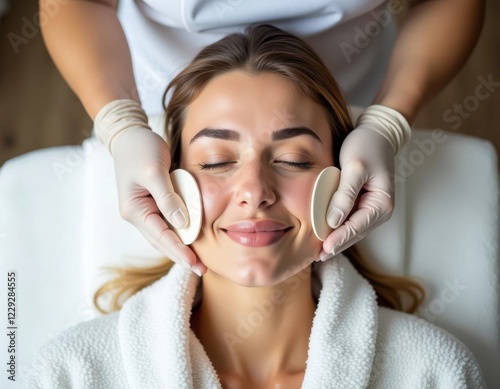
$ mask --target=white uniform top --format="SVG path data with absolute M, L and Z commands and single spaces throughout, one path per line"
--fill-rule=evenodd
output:
M 400 12 L 402 8 L 392 8 L 383 0 L 310 0 L 306 1 L 276 0 L 180 0 L 176 1 L 160 0 L 122 0 L 120 4 L 118 14 L 130 46 L 136 82 L 140 98 L 148 115 L 162 114 L 161 97 L 171 79 L 187 65 L 202 48 L 233 32 L 242 32 L 247 25 L 258 22 L 271 24 L 304 39 L 320 56 L 341 86 L 350 105 L 367 106 L 372 102 L 385 73 L 396 35 L 396 12 Z

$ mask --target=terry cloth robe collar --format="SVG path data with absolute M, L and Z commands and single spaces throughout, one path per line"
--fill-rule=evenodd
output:
M 131 388 L 142 389 L 144 381 L 150 383 L 149 388 L 209 389 L 222 388 L 216 372 L 203 347 L 190 327 L 190 315 L 200 279 L 189 271 L 178 265 L 174 265 L 168 274 L 130 298 L 124 305 L 120 313 L 118 325 L 119 339 L 127 379 Z M 313 264 L 313 283 L 319 281 L 321 286 L 309 341 L 307 364 L 302 387 L 307 389 L 328 388 L 365 388 L 368 384 L 374 355 L 377 330 L 377 308 L 375 292 L 368 282 L 358 274 L 345 256 L 340 254 L 332 259 Z

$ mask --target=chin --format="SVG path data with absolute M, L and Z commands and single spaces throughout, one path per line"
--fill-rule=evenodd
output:
M 277 285 L 302 271 L 310 265 L 312 261 L 303 261 L 299 263 L 292 264 L 283 258 L 274 262 L 260 258 L 246 258 L 231 266 L 227 266 L 221 269 L 210 269 L 222 277 L 240 286 L 247 287 L 271 287 Z

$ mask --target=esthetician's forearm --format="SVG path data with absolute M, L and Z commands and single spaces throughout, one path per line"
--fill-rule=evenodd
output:
M 67 82 L 79 98 L 89 115 L 94 119 L 99 110 L 108 102 L 121 98 L 130 98 L 137 99 L 129 48 L 122 28 L 116 14 L 116 6 L 117 0 L 105 0 L 85 1 L 71 0 L 60 3 L 59 11 L 49 18 L 42 28 L 43 37 L 48 50 L 57 67 Z M 50 9 L 51 1 L 40 0 L 40 9 L 50 15 L 54 13 Z
M 395 45 L 387 73 L 373 104 L 381 104 L 395 109 L 403 114 L 411 124 L 414 121 L 420 108 L 440 91 L 458 72 L 472 51 L 478 39 L 483 24 L 485 4 L 485 0 L 430 0 L 426 1 L 415 1 L 411 4 Z

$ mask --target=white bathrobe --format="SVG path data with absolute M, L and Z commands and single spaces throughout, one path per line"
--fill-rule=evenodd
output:
M 478 365 L 468 349 L 459 341 L 448 333 L 417 317 L 377 306 L 374 290 L 366 280 L 360 276 L 345 256 L 341 254 L 328 261 L 316 264 L 313 273 L 313 293 L 319 296 L 310 338 L 306 369 L 302 387 L 307 389 L 350 388 L 416 389 L 433 388 L 453 389 L 468 388 L 485 388 Z M 202 345 L 190 328 L 190 313 L 200 289 L 199 277 L 175 264 L 167 275 L 130 298 L 119 312 L 81 323 L 67 330 L 42 348 L 24 381 L 24 385 L 29 388 L 141 389 L 174 388 L 212 389 L 221 387 L 217 374 Z

